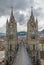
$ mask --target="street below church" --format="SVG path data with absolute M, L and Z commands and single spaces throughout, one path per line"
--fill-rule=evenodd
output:
M 19 48 L 16 58 L 13 64 L 14 65 L 32 65 L 31 60 L 31 58 L 30 58 L 24 45 L 21 45 Z

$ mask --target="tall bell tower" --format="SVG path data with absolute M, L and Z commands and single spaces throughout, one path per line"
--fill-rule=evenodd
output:
M 31 15 L 29 20 L 27 24 L 27 41 L 30 51 L 31 55 L 30 53 L 31 57 L 34 57 L 35 63 L 37 60 L 38 59 L 39 59 L 39 55 L 38 42 L 38 22 L 36 18 L 36 21 L 33 13 L 33 8 L 31 8 Z M 38 58 L 37 58 L 37 57 L 38 57 Z
M 16 20 L 14 18 L 13 11 L 13 7 L 11 10 L 11 15 L 9 21 L 7 19 L 6 28 L 6 34 L 7 42 L 8 46 L 7 44 L 8 49 L 7 53 L 8 55 L 7 54 L 8 58 L 9 65 L 11 65 L 14 59 L 15 55 L 15 48 L 17 44 L 17 27 Z
M 33 8 L 31 8 L 31 15 L 29 20 L 27 24 L 27 41 L 31 48 L 30 49 L 34 48 L 30 46 L 33 46 L 34 45 L 37 39 L 36 36 L 37 38 L 37 34 L 36 34 L 38 30 L 37 27 L 39 25 L 36 24 L 37 22 L 36 23 L 35 18 L 33 14 Z

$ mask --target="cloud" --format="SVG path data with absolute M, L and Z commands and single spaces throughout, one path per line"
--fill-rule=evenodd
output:
M 5 14 L 9 14 L 10 12 L 8 11 L 12 8 L 9 7 L 13 6 L 14 10 L 21 10 L 29 8 L 30 4 L 31 6 L 32 1 L 30 0 L 0 0 L 0 14 L 3 14 L 1 15 Z
M 0 19 L 0 27 L 1 27 L 5 24 L 6 24 L 7 17 L 8 18 L 10 17 L 8 16 L 1 16 Z
M 17 29 L 18 33 L 20 31 L 27 31 L 27 26 L 23 24 L 24 25 L 20 25 L 18 22 L 17 24 Z
M 44 28 L 43 24 L 44 24 L 43 20 L 44 22 L 44 0 L 0 0 L 0 22 L 1 26 L 0 27 L 1 27 L 6 23 L 6 19 L 10 16 L 11 6 L 13 6 L 14 14 L 14 16 L 16 20 L 19 25 L 18 26 L 22 27 L 23 26 L 25 30 L 26 26 L 26 22 L 27 23 L 30 16 L 30 14 L 31 8 L 29 7 L 33 6 L 34 10 L 33 8 L 34 12 L 34 16 L 38 18 L 39 26 L 39 30 L 40 28 L 43 29 Z M 41 23 L 42 21 L 42 25 Z M 25 26 L 24 27 L 24 25 L 25 25 Z M 23 29 L 22 28 L 22 30 L 23 30 Z
M 10 15 L 11 6 L 13 6 L 14 10 L 14 15 L 18 23 L 19 22 L 21 24 L 22 24 L 27 21 L 27 17 L 29 13 L 29 12 L 25 10 L 31 10 L 29 9 L 32 4 L 33 4 L 33 0 L 0 0 L 0 16 L 3 16 Z M 22 14 L 18 13 L 21 12 L 22 12 Z M 26 11 L 26 12 L 25 13 L 25 11 Z

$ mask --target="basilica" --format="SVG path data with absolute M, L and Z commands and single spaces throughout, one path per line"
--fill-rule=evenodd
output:
M 38 21 L 36 17 L 36 21 L 33 13 L 33 8 L 31 8 L 31 13 L 30 18 L 27 23 L 27 41 L 28 47 L 30 51 L 31 52 L 29 52 L 31 57 L 36 59 L 34 59 L 36 63 L 37 59 L 41 59 L 40 58 L 39 46 L 38 48 L 39 44 L 38 33 Z
M 6 57 L 8 61 L 9 65 L 12 65 L 13 62 L 15 57 L 16 49 L 17 44 L 18 46 L 18 41 L 17 28 L 17 24 L 13 14 L 13 9 L 12 7 L 10 18 L 8 22 L 8 18 L 6 24 L 6 36 L 7 44 Z M 31 58 L 33 59 L 34 58 L 35 63 L 39 58 L 40 60 L 40 57 L 38 45 L 38 21 L 36 17 L 36 21 L 33 13 L 33 8 L 31 8 L 31 13 L 30 18 L 27 23 L 27 36 L 26 34 L 27 38 L 25 39 L 27 39 L 28 53 L 29 53 Z
M 7 53 L 7 58 L 10 65 L 11 65 L 14 59 L 15 55 L 15 51 L 17 44 L 17 24 L 13 14 L 13 7 L 11 11 L 10 20 L 8 21 L 7 19 L 6 26 L 6 33 L 7 45 L 7 52 L 6 55 Z

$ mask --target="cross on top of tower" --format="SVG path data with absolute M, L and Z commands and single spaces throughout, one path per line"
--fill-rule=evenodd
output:
M 33 7 L 31 7 L 31 16 L 33 16 Z
M 13 7 L 11 7 L 11 16 L 13 16 Z

